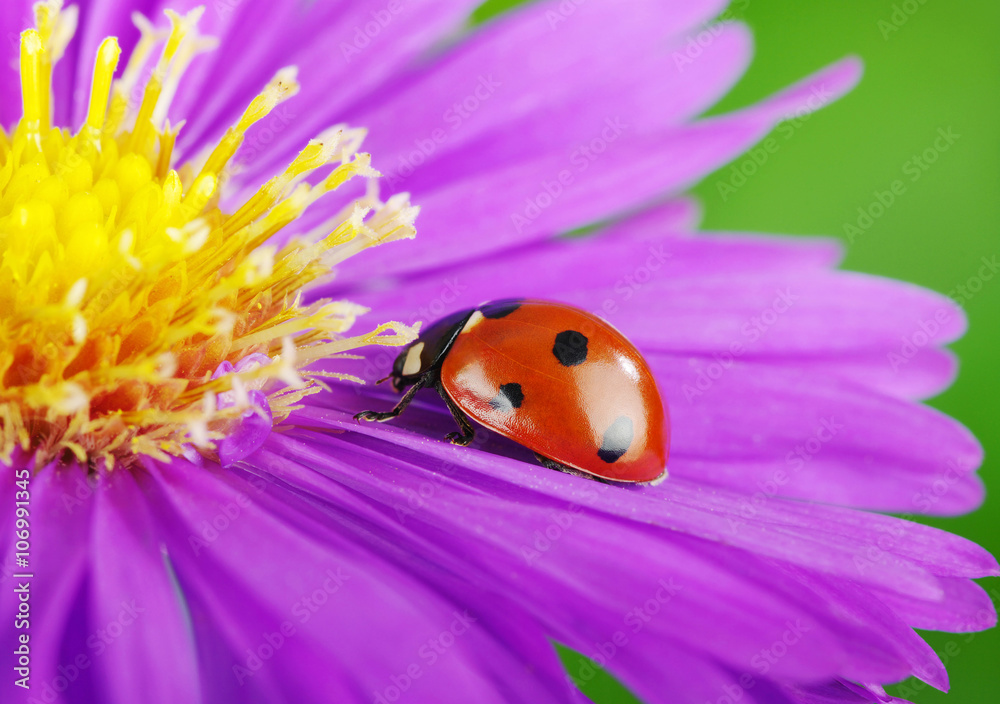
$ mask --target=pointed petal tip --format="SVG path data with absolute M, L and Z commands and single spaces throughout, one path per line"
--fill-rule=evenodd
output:
M 860 81 L 863 73 L 863 64 L 859 57 L 848 56 L 811 74 L 767 99 L 751 110 L 763 115 L 776 122 L 803 116 L 818 111 L 839 99 L 855 88 Z

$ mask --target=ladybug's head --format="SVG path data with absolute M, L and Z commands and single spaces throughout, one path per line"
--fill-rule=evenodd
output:
M 394 362 L 392 372 L 387 379 L 397 393 L 413 384 L 423 371 L 423 363 L 421 359 L 422 345 L 420 338 L 402 348 Z
M 418 338 L 403 348 L 394 362 L 392 373 L 388 378 L 394 390 L 400 392 L 413 384 L 427 374 L 437 374 L 449 349 L 473 313 L 474 308 L 454 313 L 434 323 L 421 333 Z

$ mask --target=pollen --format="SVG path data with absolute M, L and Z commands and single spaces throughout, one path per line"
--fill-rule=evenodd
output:
M 237 155 L 250 130 L 299 90 L 294 66 L 280 70 L 217 142 L 189 159 L 175 158 L 175 145 L 184 123 L 172 124 L 165 118 L 188 64 L 216 43 L 197 32 L 201 9 L 182 15 L 167 10 L 162 28 L 136 14 L 141 37 L 117 79 L 122 56 L 116 38 L 106 38 L 96 52 L 87 113 L 78 131 L 52 124 L 52 72 L 75 31 L 77 10 L 49 0 L 34 5 L 35 26 L 20 35 L 21 120 L 8 132 L 0 126 L 0 460 L 27 452 L 38 468 L 54 461 L 86 463 L 90 468 L 127 466 L 144 456 L 162 460 L 195 452 L 217 459 L 218 444 L 252 411 L 282 421 L 305 396 L 321 389 L 326 378 L 361 380 L 335 371 L 309 371 L 318 360 L 351 358 L 351 350 L 372 344 L 401 345 L 413 340 L 416 330 L 392 321 L 359 335 L 349 331 L 364 308 L 345 301 L 310 299 L 306 291 L 359 251 L 384 242 L 413 237 L 416 212 L 404 193 L 381 201 L 370 155 L 360 151 L 364 130 L 334 125 L 303 146 L 283 171 L 240 200 L 230 193 L 240 166 Z M 323 198 L 328 218 L 315 228 L 298 227 L 301 216 Z M 249 402 L 253 390 L 264 392 L 269 408 L 262 409 Z M 252 355 L 266 363 L 238 364 Z

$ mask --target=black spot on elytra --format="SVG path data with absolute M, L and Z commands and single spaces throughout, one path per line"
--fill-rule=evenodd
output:
M 482 306 L 479 310 L 485 318 L 492 319 L 497 319 L 505 317 L 518 309 L 521 305 L 521 301 L 517 299 L 507 299 L 492 302 Z
M 602 445 L 597 454 L 604 461 L 609 464 L 615 462 L 628 451 L 634 436 L 633 423 L 627 416 L 619 416 L 604 433 Z
M 562 366 L 576 366 L 583 363 L 587 359 L 588 351 L 588 338 L 578 331 L 566 330 L 556 335 L 553 353 Z
M 524 398 L 522 387 L 517 383 L 508 383 L 500 386 L 498 395 L 490 401 L 490 405 L 495 409 L 502 412 L 511 412 L 513 409 L 520 408 L 523 402 Z

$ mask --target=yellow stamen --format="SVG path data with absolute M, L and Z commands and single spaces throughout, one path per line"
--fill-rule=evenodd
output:
M 22 87 L 23 125 L 29 136 L 37 141 L 41 132 L 48 130 L 47 117 L 43 119 L 42 113 L 43 105 L 47 104 L 47 100 L 42 97 L 43 93 L 48 92 L 49 87 L 43 66 L 44 46 L 37 30 L 32 29 L 21 33 L 20 70 Z
M 93 78 L 88 112 L 85 125 L 90 130 L 90 136 L 98 136 L 104 127 L 114 71 L 117 67 L 120 54 L 120 49 L 116 38 L 109 37 L 102 42 L 98 50 Z
M 182 16 L 171 10 L 165 12 L 171 23 L 171 30 L 160 58 L 146 86 L 137 116 L 130 144 L 131 149 L 143 148 L 157 129 L 153 121 L 153 114 L 160 99 L 164 83 L 170 64 L 182 43 L 205 11 L 203 5 Z
M 64 457 L 114 467 L 143 455 L 164 459 L 195 447 L 208 455 L 249 407 L 249 390 L 285 383 L 268 397 L 273 417 L 280 421 L 327 379 L 358 379 L 335 371 L 312 372 L 302 368 L 323 358 L 346 359 L 352 349 L 370 344 L 397 345 L 411 341 L 417 329 L 391 322 L 354 337 L 347 333 L 364 309 L 344 301 L 301 302 L 303 288 L 330 275 L 331 265 L 370 245 L 412 236 L 416 211 L 403 195 L 381 202 L 368 155 L 358 152 L 364 131 L 340 126 L 324 131 L 242 205 L 220 208 L 220 187 L 249 127 L 298 90 L 294 68 L 280 70 L 198 167 L 190 162 L 174 164 L 176 139 L 183 122 L 173 127 L 165 116 L 186 66 L 213 41 L 197 34 L 198 10 L 183 16 L 168 11 L 170 32 L 158 30 L 141 15 L 133 18 L 142 35 L 119 81 L 112 80 L 121 54 L 116 39 L 104 39 L 97 52 L 87 115 L 79 134 L 51 128 L 51 70 L 70 40 L 77 17 L 58 0 L 45 0 L 35 8 L 37 28 L 23 32 L 21 42 L 22 120 L 10 136 L 0 128 L 0 340 L 0 457 L 7 460 L 18 449 L 38 455 L 39 464 Z M 321 198 L 353 178 L 367 182 L 364 196 L 347 204 L 319 230 L 268 244 Z M 266 354 L 273 362 L 211 379 L 221 363 L 235 363 L 251 354 Z M 160 43 L 163 49 L 141 94 L 138 76 Z M 321 168 L 329 171 L 312 186 L 304 180 Z

